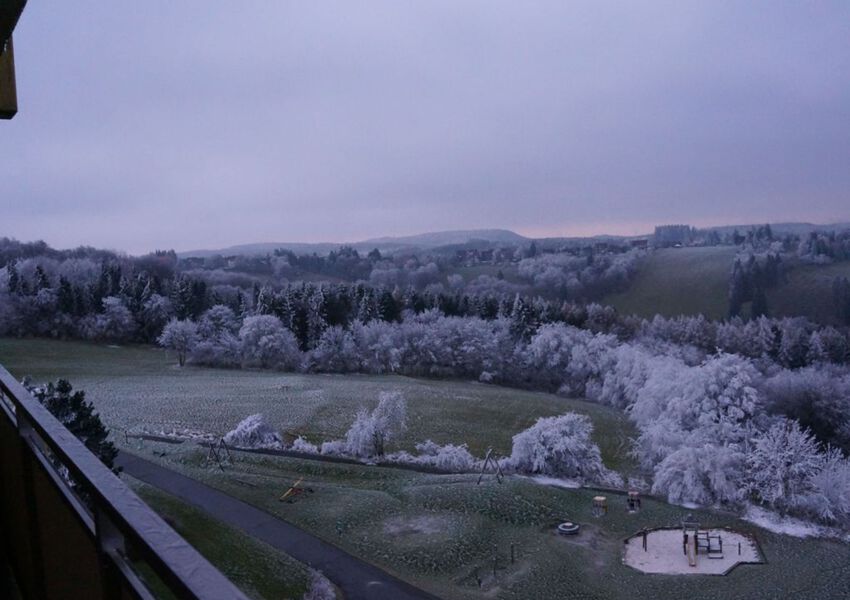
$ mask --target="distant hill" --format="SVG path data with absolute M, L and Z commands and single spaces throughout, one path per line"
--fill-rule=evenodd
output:
M 205 257 L 217 255 L 228 256 L 268 254 L 279 248 L 290 250 L 298 254 L 326 254 L 333 250 L 339 248 L 340 244 L 326 243 L 289 243 L 285 242 L 275 243 L 255 243 L 238 245 L 217 249 L 207 249 L 186 251 L 177 253 L 180 258 L 197 257 Z
M 431 232 L 407 236 L 391 236 L 374 238 L 352 243 L 300 243 L 286 242 L 252 243 L 217 249 L 204 249 L 179 252 L 180 257 L 203 257 L 215 255 L 225 256 L 267 254 L 279 248 L 290 250 L 298 254 L 316 254 L 325 255 L 343 245 L 351 246 L 361 252 L 367 252 L 375 248 L 385 252 L 409 250 L 458 247 L 479 244 L 486 246 L 502 244 L 520 244 L 530 242 L 533 238 L 528 238 L 507 229 L 475 229 Z M 790 222 L 786 223 L 770 223 L 774 233 L 804 235 L 814 231 L 850 229 L 850 223 L 819 224 Z M 601 235 L 587 237 L 560 237 L 540 238 L 535 241 L 543 248 L 553 247 L 589 241 L 618 241 L 651 237 L 651 234 L 636 236 Z M 737 229 L 741 234 L 760 224 L 745 224 L 699 228 L 705 231 L 714 230 L 721 234 L 730 233 Z
M 374 238 L 358 243 L 367 246 L 381 246 L 391 245 L 426 248 L 467 243 L 478 240 L 486 242 L 505 243 L 521 243 L 530 239 L 509 230 L 499 229 L 482 229 L 478 230 L 459 230 L 424 233 L 410 236 Z
M 516 244 L 531 240 L 511 231 L 499 229 L 482 229 L 432 232 L 408 236 L 374 238 L 349 244 L 337 243 L 291 243 L 287 242 L 243 244 L 219 249 L 208 249 L 179 252 L 179 257 L 203 257 L 217 255 L 229 256 L 263 254 L 270 253 L 279 248 L 290 250 L 299 254 L 326 254 L 345 244 L 364 252 L 377 248 L 382 251 L 390 252 L 405 249 L 428 249 L 442 246 L 466 244 L 478 241 L 490 243 Z

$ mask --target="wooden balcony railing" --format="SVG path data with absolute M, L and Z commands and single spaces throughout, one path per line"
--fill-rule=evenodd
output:
M 169 597 L 212 600 L 242 600 L 246 597 L 226 578 L 170 527 L 19 384 L 4 368 L 0 367 L 0 540 L 24 599 L 78 600 Z

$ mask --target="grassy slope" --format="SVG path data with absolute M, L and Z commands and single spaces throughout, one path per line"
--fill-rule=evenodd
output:
M 737 249 L 730 247 L 664 249 L 653 252 L 640 267 L 635 279 L 629 290 L 603 297 L 603 303 L 610 304 L 623 313 L 649 318 L 657 313 L 667 316 L 702 314 L 714 319 L 725 318 L 728 308 L 728 278 Z M 793 263 L 786 264 L 788 271 L 787 281 L 768 291 L 768 303 L 771 316 L 806 316 L 818 322 L 834 324 L 835 320 L 832 298 L 832 283 L 835 277 L 850 277 L 850 261 L 825 266 Z
M 558 600 L 637 598 L 713 600 L 792 598 L 839 598 L 850 585 L 850 545 L 841 542 L 794 538 L 773 534 L 726 514 L 707 511 L 692 511 L 704 525 L 728 526 L 756 535 L 768 564 L 740 566 L 726 577 L 656 576 L 639 573 L 621 564 L 622 540 L 645 526 L 676 525 L 687 510 L 645 498 L 642 511 L 635 515 L 625 513 L 623 496 L 609 494 L 610 514 L 597 520 L 589 513 L 594 490 L 567 490 L 540 485 L 524 478 L 510 477 L 500 486 L 491 477 L 479 486 L 474 475 L 431 475 L 386 468 L 320 463 L 295 459 L 238 454 L 237 461 L 226 473 L 203 465 L 204 452 L 187 444 L 176 446 L 145 441 L 136 451 L 276 514 L 441 597 L 462 600 L 497 598 Z M 314 492 L 289 505 L 276 499 L 291 482 L 301 477 Z M 569 518 L 585 526 L 577 538 L 561 538 L 553 532 L 555 524 Z M 510 564 L 510 544 L 515 544 L 516 563 Z M 495 579 L 492 571 L 494 555 L 499 567 Z M 475 579 L 476 573 L 483 581 L 480 590 Z
M 612 305 L 622 313 L 650 318 L 656 314 L 671 316 L 702 313 L 707 317 L 719 319 L 725 316 L 727 311 L 727 291 L 728 279 L 736 249 L 731 247 L 661 249 L 652 253 L 640 267 L 635 279 L 627 291 L 606 296 L 602 302 Z
M 789 270 L 787 281 L 768 292 L 768 305 L 772 315 L 781 316 L 805 315 L 818 322 L 837 324 L 833 303 L 832 284 L 836 277 L 850 277 L 850 260 L 829 265 L 815 265 L 805 264 L 795 265 Z
M 0 362 L 16 376 L 32 375 L 37 382 L 68 377 L 77 388 L 84 389 L 109 426 L 155 431 L 188 428 L 223 435 L 246 416 L 261 411 L 275 427 L 319 441 L 342 437 L 360 406 L 375 406 L 380 390 L 401 390 L 408 401 L 409 429 L 399 441 L 401 448 L 412 449 L 414 444 L 429 438 L 439 443 L 468 443 L 471 451 L 481 457 L 489 446 L 502 453 L 510 453 L 511 436 L 533 424 L 538 417 L 555 415 L 571 410 L 590 415 L 596 427 L 594 434 L 607 465 L 616 469 L 632 466 L 626 455 L 626 443 L 635 431 L 620 411 L 579 400 L 566 399 L 550 394 L 530 392 L 470 382 L 429 380 L 392 376 L 338 375 L 303 375 L 186 367 L 179 370 L 161 349 L 137 346 L 118 348 L 79 342 L 0 339 Z
M 272 600 L 294 599 L 302 597 L 306 590 L 309 576 L 306 567 L 297 561 L 273 548 L 209 517 L 204 513 L 157 489 L 126 476 L 124 477 L 137 493 L 164 518 L 191 544 L 215 566 L 248 595 L 252 598 Z

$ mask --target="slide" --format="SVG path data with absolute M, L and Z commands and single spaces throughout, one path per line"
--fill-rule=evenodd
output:
M 687 546 L 688 550 L 688 562 L 691 567 L 696 567 L 696 558 L 695 549 L 696 541 L 693 545 L 689 543 Z

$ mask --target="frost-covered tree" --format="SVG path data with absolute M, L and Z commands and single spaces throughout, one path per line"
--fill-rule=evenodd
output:
M 170 299 L 159 294 L 153 293 L 142 303 L 141 312 L 142 329 L 146 339 L 155 339 L 160 334 L 167 323 L 173 317 L 174 311 Z
M 193 364 L 230 368 L 239 366 L 241 362 L 242 345 L 238 337 L 226 331 L 213 338 L 199 337 L 199 341 L 192 347 L 189 359 Z
M 246 317 L 239 331 L 239 337 L 241 344 L 243 365 L 249 367 L 259 367 L 292 370 L 300 366 L 302 359 L 297 340 L 291 331 L 285 328 L 279 319 L 271 315 L 256 315 Z
M 350 328 L 356 345 L 362 368 L 368 373 L 392 373 L 397 371 L 402 367 L 403 345 L 402 336 L 399 327 L 381 320 L 371 320 L 365 323 L 356 320 Z
M 214 339 L 226 333 L 236 335 L 240 329 L 239 321 L 234 312 L 230 307 L 218 303 L 203 313 L 198 321 L 198 333 L 201 338 L 206 339 Z
M 358 411 L 355 420 L 343 441 L 327 442 L 322 445 L 322 454 L 343 454 L 362 458 L 375 457 L 382 457 L 385 453 L 386 444 L 396 438 L 400 433 L 406 429 L 406 401 L 400 392 L 380 392 L 378 406 L 372 412 L 364 408 Z
M 312 454 L 319 454 L 319 449 L 316 445 L 311 443 L 304 438 L 300 436 L 294 440 L 290 449 L 296 452 L 300 452 Z
M 782 511 L 795 504 L 796 499 L 810 492 L 812 477 L 817 474 L 822 465 L 822 456 L 816 439 L 795 421 L 782 419 L 761 435 L 755 438 L 753 445 L 746 458 L 749 474 L 748 489 L 756 499 Z
M 241 344 L 237 334 L 239 327 L 239 321 L 231 308 L 223 305 L 215 305 L 203 313 L 198 322 L 198 341 L 192 349 L 190 359 L 195 364 L 226 367 L 234 367 L 239 365 L 241 360 Z
M 468 449 L 467 444 L 457 445 L 451 444 L 439 445 L 430 440 L 415 445 L 418 455 L 412 455 L 406 452 L 399 452 L 385 457 L 390 462 L 395 462 L 429 466 L 444 471 L 457 473 L 470 471 L 476 466 L 477 462 Z
M 312 369 L 320 371 L 342 373 L 357 371 L 360 365 L 360 358 L 356 342 L 351 332 L 338 325 L 327 329 L 322 333 L 315 347 L 310 354 L 310 365 Z
M 560 416 L 541 418 L 530 428 L 514 435 L 511 455 L 505 462 L 508 467 L 519 472 L 549 475 L 557 477 L 578 478 L 594 481 L 603 481 L 610 478 L 610 473 L 603 465 L 599 448 L 591 439 L 593 426 L 588 416 L 575 413 L 567 413 Z
M 698 367 L 689 367 L 681 361 L 668 359 L 657 363 L 638 392 L 636 400 L 629 410 L 641 433 L 636 441 L 635 452 L 645 467 L 652 467 L 668 455 L 685 446 L 698 447 L 705 445 L 732 446 L 741 450 L 751 430 L 753 420 L 762 408 L 762 401 L 756 389 L 761 376 L 748 360 L 725 354 L 710 358 Z
M 279 432 L 266 422 L 262 414 L 257 413 L 249 416 L 244 419 L 232 430 L 227 433 L 223 438 L 226 443 L 234 447 L 245 448 L 282 449 L 284 444 Z
M 762 387 L 764 394 L 769 400 L 768 411 L 798 421 L 803 428 L 809 430 L 821 444 L 835 446 L 846 452 L 850 451 L 850 372 L 831 365 L 819 365 L 796 370 L 782 370 L 766 379 Z
M 811 326 L 805 319 L 797 318 L 795 319 L 783 319 L 780 323 L 779 327 L 781 338 L 778 354 L 779 360 L 786 366 L 793 368 L 797 368 L 805 365 L 808 352 L 808 344 Z
M 807 497 L 799 499 L 795 504 L 800 508 L 819 519 L 829 522 L 840 522 L 846 526 L 850 520 L 850 461 L 837 450 L 831 449 L 824 454 L 819 471 L 811 477 L 812 493 Z
M 684 446 L 666 456 L 656 467 L 654 473 L 653 493 L 664 495 L 672 503 L 694 503 L 702 505 L 714 505 L 720 503 L 733 503 L 741 500 L 741 484 L 743 477 L 743 453 L 732 448 L 708 444 L 698 446 Z
M 93 327 L 94 337 L 107 340 L 122 341 L 129 339 L 136 329 L 136 324 L 132 314 L 120 297 L 109 296 L 102 300 L 103 312 L 95 317 Z
M 198 340 L 197 324 L 188 319 L 180 320 L 173 317 L 166 325 L 158 339 L 158 343 L 163 347 L 173 350 L 177 353 L 178 363 L 181 367 L 185 365 L 187 355 L 193 348 Z

